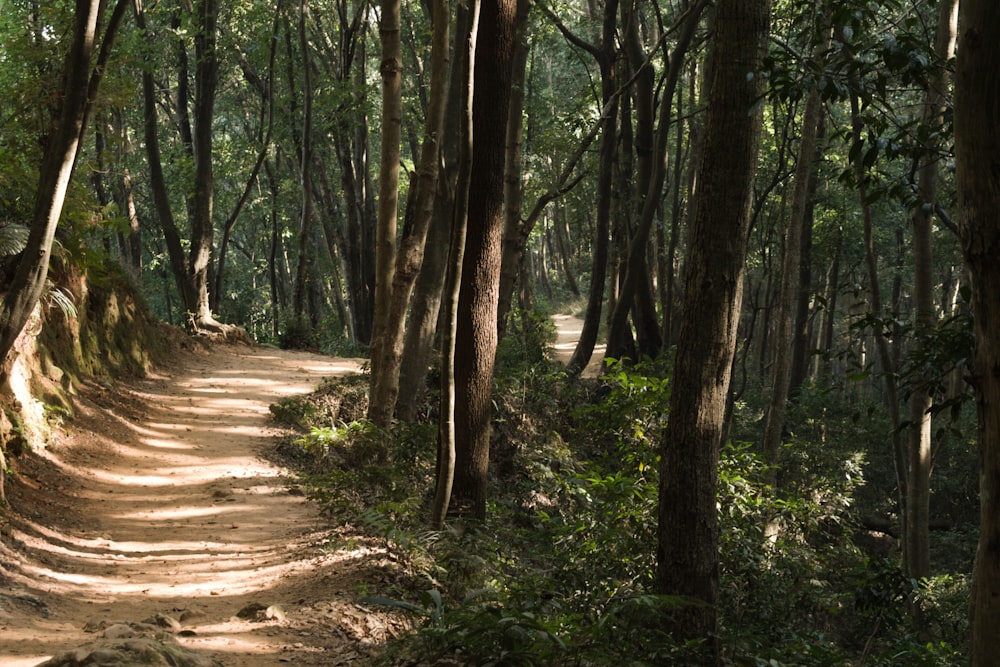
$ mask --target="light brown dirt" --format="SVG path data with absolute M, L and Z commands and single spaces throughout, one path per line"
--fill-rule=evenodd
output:
M 215 346 L 208 351 L 179 353 L 169 368 L 143 379 L 81 387 L 75 416 L 65 422 L 45 448 L 17 460 L 18 475 L 7 491 L 13 512 L 0 541 L 0 667 L 33 667 L 56 655 L 97 640 L 101 629 L 117 622 L 141 622 L 160 614 L 182 622 L 178 641 L 233 667 L 260 667 L 285 664 L 334 666 L 358 664 L 388 638 L 407 631 L 405 622 L 397 616 L 360 603 L 366 593 L 390 590 L 401 570 L 379 545 L 344 528 L 332 529 L 288 473 L 265 456 L 284 434 L 269 421 L 269 404 L 314 390 L 323 377 L 358 372 L 361 361 L 266 348 Z M 571 356 L 583 322 L 573 316 L 554 317 L 559 336 L 553 352 L 564 364 Z M 597 375 L 603 348 L 599 348 L 584 375 Z M 239 616 L 250 605 L 272 609 L 246 619 Z
M 330 528 L 284 470 L 262 457 L 280 434 L 269 420 L 268 404 L 313 390 L 324 376 L 357 372 L 360 362 L 311 354 L 241 346 L 215 346 L 207 352 L 180 354 L 170 369 L 141 380 L 83 388 L 76 414 L 45 449 L 17 460 L 18 476 L 8 491 L 14 515 L 0 546 L 0 666 L 34 666 L 54 655 L 94 640 L 94 628 L 117 621 L 139 622 L 159 614 L 183 621 L 181 643 L 214 656 L 226 666 L 355 664 L 379 642 L 403 630 L 401 622 L 357 602 L 373 580 L 384 585 L 386 555 L 377 545 Z M 239 618 L 238 613 L 251 604 L 272 608 L 270 617 Z
M 583 328 L 583 320 L 572 315 L 566 314 L 558 314 L 551 317 L 556 327 L 557 339 L 553 347 L 554 357 L 565 365 L 569 363 L 576 347 Z M 599 377 L 602 367 L 602 361 L 606 347 L 604 344 L 597 344 L 595 348 L 590 361 L 581 376 L 587 378 Z

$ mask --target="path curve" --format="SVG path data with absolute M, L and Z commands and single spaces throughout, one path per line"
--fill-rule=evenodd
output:
M 555 358 L 565 365 L 569 363 L 576 348 L 583 329 L 584 320 L 569 314 L 557 314 L 551 317 L 556 329 L 557 338 L 553 348 Z M 591 359 L 581 376 L 587 378 L 594 378 L 600 375 L 606 346 L 602 344 L 597 344 L 594 349 Z
M 285 471 L 259 456 L 274 443 L 276 432 L 269 422 L 269 403 L 313 390 L 323 377 L 358 372 L 360 362 L 299 352 L 240 346 L 215 346 L 207 353 L 180 355 L 170 370 L 116 386 L 94 385 L 83 391 L 77 415 L 65 424 L 65 432 L 37 457 L 24 457 L 19 482 L 9 491 L 18 515 L 3 543 L 21 545 L 13 549 L 0 543 L 0 666 L 30 666 L 95 638 L 84 630 L 118 621 L 141 621 L 159 614 L 185 619 L 185 645 L 214 654 L 223 664 L 244 667 L 285 664 L 351 664 L 351 629 L 312 634 L 287 618 L 297 609 L 310 618 L 341 605 L 340 616 L 352 613 L 346 596 L 359 584 L 350 572 L 379 557 L 378 549 L 360 542 L 347 549 L 329 549 L 329 530 Z M 271 619 L 240 620 L 236 614 L 249 603 L 280 606 Z

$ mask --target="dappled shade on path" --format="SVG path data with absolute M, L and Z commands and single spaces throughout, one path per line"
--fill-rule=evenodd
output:
M 267 406 L 281 399 L 312 391 L 323 377 L 358 372 L 358 361 L 268 349 L 227 346 L 185 357 L 163 374 L 122 385 L 92 385 L 85 389 L 77 413 L 49 448 L 23 460 L 21 477 L 10 493 L 16 515 L 6 544 L 0 550 L 0 665 L 34 665 L 54 654 L 94 639 L 83 630 L 87 623 L 142 620 L 159 613 L 188 614 L 192 632 L 182 643 L 214 653 L 223 663 L 243 666 L 277 664 L 279 653 L 297 647 L 296 664 L 308 664 L 309 641 L 296 643 L 234 618 L 245 603 L 261 600 L 269 604 L 318 600 L 300 595 L 315 585 L 320 568 L 346 568 L 378 552 L 365 544 L 329 553 L 317 547 L 329 539 L 315 509 L 280 469 L 259 456 L 275 442 Z M 28 614 L 16 613 L 26 600 L 38 608 Z M 321 664 L 339 664 L 328 655 Z

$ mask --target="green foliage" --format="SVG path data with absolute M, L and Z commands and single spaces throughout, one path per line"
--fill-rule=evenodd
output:
M 291 317 L 285 323 L 280 331 L 278 343 L 281 349 L 296 349 L 300 350 L 315 349 L 317 341 L 316 333 L 311 323 L 302 318 Z
M 27 244 L 28 236 L 30 231 L 28 227 L 15 223 L 9 222 L 4 224 L 0 225 L 0 257 L 6 257 L 15 255 L 23 251 Z
M 292 397 L 278 402 L 269 406 L 269 410 L 274 420 L 283 424 L 305 428 L 309 424 L 314 421 L 320 410 L 312 403 L 297 397 Z
M 387 664 L 436 663 L 519 665 L 615 665 L 700 664 L 699 645 L 679 645 L 659 630 L 656 619 L 688 601 L 657 595 L 654 586 L 659 452 L 671 386 L 667 364 L 660 362 L 627 367 L 615 363 L 599 381 L 576 381 L 544 364 L 499 376 L 494 406 L 503 457 L 494 461 L 488 524 L 451 521 L 441 533 L 426 530 L 436 433 L 433 425 L 405 425 L 386 432 L 363 422 L 313 428 L 294 445 L 321 461 L 310 478 L 311 494 L 335 520 L 360 527 L 387 547 L 407 575 L 364 603 L 390 606 L 419 619 L 417 633 L 387 648 L 381 659 Z M 788 419 L 792 434 L 783 453 L 780 491 L 767 486 L 768 471 L 749 444 L 726 445 L 719 466 L 720 638 L 725 662 L 743 665 L 848 665 L 864 657 L 865 664 L 949 665 L 958 663 L 965 629 L 966 576 L 958 572 L 917 583 L 904 579 L 893 559 L 856 545 L 858 500 L 872 466 L 865 453 L 881 445 L 877 418 L 856 401 L 830 390 L 806 386 Z M 316 420 L 325 399 L 320 391 L 313 409 L 285 405 L 295 419 L 309 411 Z M 906 610 L 915 604 L 922 610 L 918 624 Z M 736 416 L 752 408 L 737 405 Z
M 496 357 L 497 375 L 522 374 L 540 363 L 550 359 L 552 345 L 556 339 L 555 327 L 548 313 L 538 310 L 530 311 L 514 308 L 509 315 L 506 334 L 498 343 Z

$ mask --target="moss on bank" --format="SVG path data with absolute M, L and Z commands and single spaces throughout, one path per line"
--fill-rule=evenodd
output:
M 2 478 L 8 469 L 9 459 L 46 442 L 53 416 L 72 415 L 78 385 L 85 380 L 145 375 L 153 366 L 168 359 L 172 351 L 195 344 L 184 332 L 161 322 L 152 315 L 131 280 L 119 266 L 109 262 L 88 270 L 79 269 L 55 257 L 50 270 L 50 287 L 35 309 L 0 372 L 0 504 L 4 503 Z

